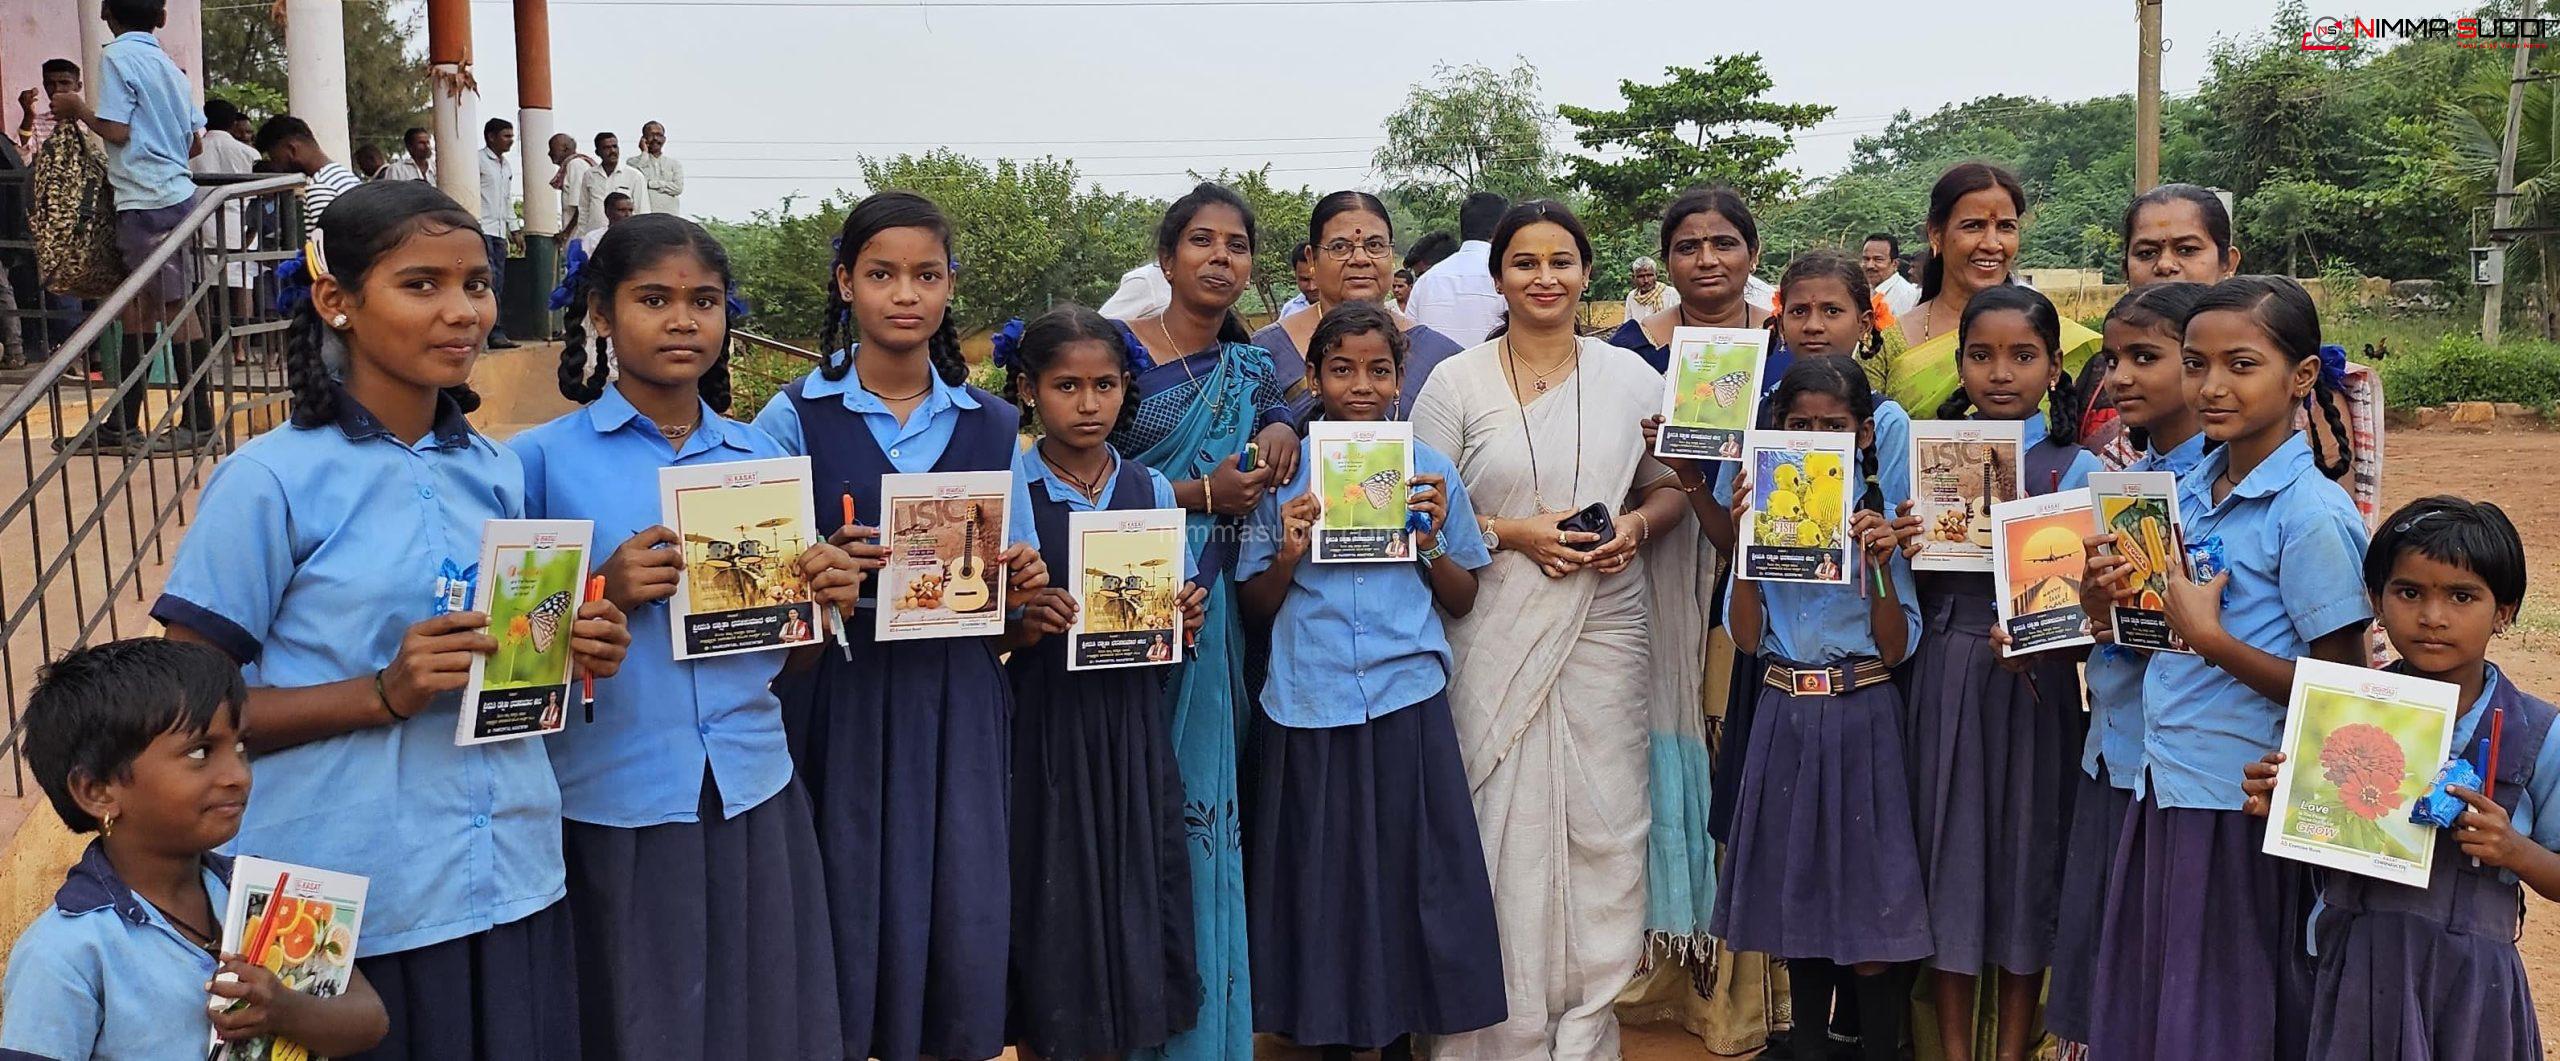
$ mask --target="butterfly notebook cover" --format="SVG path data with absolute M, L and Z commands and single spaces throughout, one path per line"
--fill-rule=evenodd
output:
M 2133 603 L 2116 605 L 2112 610 L 2113 639 L 2118 645 L 2149 650 L 2192 653 L 2192 649 L 2171 632 L 2165 608 L 2168 572 L 2178 569 L 2176 476 L 2168 472 L 2092 473 L 2089 484 L 2096 503 L 2092 514 L 2095 533 L 2116 535 L 2116 543 L 2108 551 L 2129 561 Z
M 1767 329 L 1678 327 L 1672 337 L 1662 411 L 1664 423 L 1656 435 L 1656 456 L 1738 461 L 1757 406 L 1769 341 Z
M 1006 622 L 1006 575 L 998 560 L 1008 545 L 1008 513 L 1012 476 L 1008 471 L 894 474 L 882 476 L 885 519 L 881 540 L 891 552 L 879 576 L 875 634 L 881 641 L 1000 635 Z
M 1413 555 L 1408 506 L 1412 461 L 1411 424 L 1402 421 L 1336 422 L 1320 420 L 1310 424 L 1308 438 L 1314 476 L 1310 488 L 1323 507 L 1312 532 L 1311 558 L 1318 563 L 1409 560 Z
M 1068 572 L 1052 572 L 1053 583 L 1070 587 L 1078 608 L 1067 635 L 1067 667 L 1076 670 L 1165 665 L 1183 662 L 1179 595 L 1185 583 L 1186 520 L 1182 509 L 1078 511 L 1068 514 Z
M 286 988 L 326 999 L 344 993 L 351 981 L 369 879 L 358 875 L 332 872 L 243 855 L 235 860 L 228 899 L 222 912 L 221 949 L 273 971 Z M 213 1057 L 222 1061 L 307 1061 L 312 1055 L 298 1044 L 267 1037 L 227 1044 L 212 1040 Z M 250 953 L 263 929 L 265 943 L 258 954 Z
M 1916 571 L 1991 571 L 1993 566 L 1990 506 L 2022 497 L 2020 466 L 2024 425 L 2018 421 L 1926 420 L 1911 423 L 1914 516 L 1921 522 L 1921 547 L 1910 563 Z
M 1857 561 L 1849 544 L 1846 476 L 1855 450 L 1855 436 L 1848 433 L 1753 431 L 1746 436 L 1745 451 L 1752 501 L 1739 531 L 1740 577 L 1756 580 L 1846 585 Z
M 2410 821 L 2410 804 L 2425 793 L 2448 755 L 2459 712 L 2460 688 L 2448 683 L 2304 658 L 2297 661 L 2280 748 L 2288 758 L 2279 766 L 2262 852 L 2418 888 L 2427 888 L 2437 847 L 2434 827 Z
M 2077 489 L 1995 504 L 1992 508 L 1994 547 L 1994 589 L 1998 617 L 2012 639 L 2003 657 L 2094 643 L 2080 599 L 2085 573 L 2084 539 L 2091 524 L 2092 497 L 2089 490 Z
M 816 541 L 811 466 L 806 456 L 664 467 L 658 472 L 663 523 L 677 534 L 683 554 L 677 594 L 668 600 L 673 657 L 685 659 L 796 647 L 817 642 L 824 635 L 817 609 L 796 561 Z
M 490 520 L 486 525 L 470 608 L 488 616 L 487 632 L 498 643 L 495 653 L 474 657 L 456 725 L 455 743 L 467 745 L 547 735 L 564 729 L 568 705 L 576 694 L 571 634 L 591 564 L 592 522 L 580 520 Z

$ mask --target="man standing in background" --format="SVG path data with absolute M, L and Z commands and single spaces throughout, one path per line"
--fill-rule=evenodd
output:
M 635 213 L 647 213 L 652 207 L 645 179 L 638 170 L 623 164 L 617 134 L 605 132 L 594 136 L 597 164 L 584 171 L 576 185 L 578 208 L 578 235 L 582 236 L 599 228 L 605 223 L 605 200 L 616 192 L 629 196 Z
M 383 180 L 404 180 L 433 183 L 435 170 L 432 158 L 433 144 L 431 134 L 424 128 L 412 127 L 403 133 L 404 157 L 391 162 L 383 173 Z
M 1510 204 L 1501 196 L 1487 191 L 1470 194 L 1460 208 L 1460 247 L 1443 263 L 1418 276 L 1406 314 L 1466 347 L 1481 343 L 1502 318 L 1507 306 L 1496 289 L 1489 269 L 1491 236 Z
M 1899 273 L 1899 239 L 1889 233 L 1879 232 L 1867 236 L 1863 243 L 1860 259 L 1862 270 L 1875 294 L 1882 297 L 1890 310 L 1898 317 L 1909 312 L 1920 301 L 1918 287 Z
M 563 225 L 557 236 L 564 243 L 583 234 L 586 229 L 601 221 L 600 216 L 581 211 L 581 189 L 586 173 L 594 167 L 593 159 L 577 151 L 575 138 L 566 133 L 555 133 L 547 143 L 548 154 L 557 169 L 550 185 L 561 193 L 560 209 Z
M 641 154 L 631 160 L 631 166 L 643 175 L 648 193 L 648 212 L 682 215 L 680 199 L 684 189 L 684 171 L 680 161 L 663 154 L 666 141 L 665 129 L 661 122 L 651 121 L 644 124 L 640 140 Z
M 27 89 L 18 98 L 21 118 L 17 128 L 16 140 L 24 160 L 31 163 L 36 152 L 58 125 L 49 103 L 54 96 L 83 92 L 80 67 L 69 59 L 55 58 L 46 60 L 41 67 L 42 91 Z
M 494 117 L 484 124 L 484 147 L 478 154 L 479 223 L 490 260 L 492 289 L 498 292 L 503 306 L 504 283 L 513 235 L 520 227 L 510 196 L 515 184 L 515 170 L 508 157 L 515 145 L 516 135 L 512 122 Z M 502 323 L 494 319 L 485 344 L 491 349 L 510 349 L 518 345 L 505 335 Z

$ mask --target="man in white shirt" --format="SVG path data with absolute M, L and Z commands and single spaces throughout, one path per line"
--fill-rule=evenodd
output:
M 1406 314 L 1468 348 L 1482 342 L 1500 322 L 1507 306 L 1495 287 L 1490 270 L 1490 238 L 1510 204 L 1500 196 L 1489 192 L 1476 192 L 1466 199 L 1460 210 L 1460 246 L 1454 254 L 1416 279 Z
M 1313 276 L 1314 244 L 1302 241 L 1294 246 L 1291 257 L 1294 279 L 1298 293 L 1280 309 L 1278 316 L 1284 318 L 1308 308 L 1312 305 L 1316 295 Z
M 667 135 L 661 122 L 651 121 L 644 124 L 640 142 L 642 153 L 631 160 L 630 165 L 643 176 L 649 195 L 649 212 L 681 215 L 680 197 L 684 189 L 684 171 L 681 162 L 663 154 Z
M 231 131 L 243 118 L 237 107 L 221 98 L 209 98 L 203 108 L 208 126 L 202 135 L 200 152 L 190 161 L 190 172 L 199 175 L 251 174 L 260 156 L 252 146 L 237 139 Z M 244 204 L 236 200 L 224 204 L 218 238 L 221 248 L 238 253 L 255 249 L 255 234 L 247 228 Z M 221 265 L 221 284 L 233 291 L 234 312 L 243 320 L 251 319 L 249 295 L 259 266 L 248 261 L 232 261 Z M 209 266 L 219 260 L 210 254 Z
M 1892 313 L 1898 318 L 1920 303 L 1919 288 L 1899 273 L 1899 240 L 1889 233 L 1878 232 L 1867 236 L 1862 246 L 1860 261 L 1862 269 L 1874 291 L 1881 296 Z
M 510 198 L 515 182 L 515 170 L 508 157 L 515 145 L 516 135 L 512 122 L 494 117 L 484 124 L 484 146 L 478 154 L 479 223 L 490 262 L 492 288 L 502 295 L 512 236 L 520 226 Z M 518 345 L 505 335 L 502 324 L 494 321 L 485 343 L 489 349 L 509 349 Z
M 578 207 L 577 234 L 581 236 L 605 223 L 605 198 L 616 193 L 629 195 L 635 212 L 648 213 L 651 201 L 645 177 L 638 170 L 622 164 L 617 135 L 609 132 L 596 134 L 594 142 L 598 163 L 584 173 L 576 186 Z
M 585 174 L 594 167 L 594 160 L 576 150 L 574 138 L 567 133 L 556 133 L 547 142 L 547 154 L 557 169 L 550 186 L 559 191 L 562 228 L 555 236 L 564 243 L 583 233 L 582 223 L 593 220 L 593 215 L 582 218 L 580 207 L 581 186 Z
M 404 180 L 433 183 L 435 179 L 435 169 L 432 158 L 432 137 L 428 130 L 413 126 L 403 133 L 404 156 L 390 163 L 383 172 L 382 180 Z
M 1169 282 L 1157 261 L 1149 261 L 1124 273 L 1115 291 L 1097 311 L 1108 319 L 1126 321 L 1161 315 L 1169 307 L 1171 295 Z
M 325 156 L 306 122 L 289 114 L 279 114 L 267 120 L 257 131 L 255 147 L 268 159 L 288 171 L 304 174 L 308 181 L 301 190 L 306 226 L 316 223 L 338 196 L 362 184 L 353 171 Z

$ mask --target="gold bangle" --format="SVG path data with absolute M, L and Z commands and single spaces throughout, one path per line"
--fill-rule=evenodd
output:
M 1649 544 L 1650 534 L 1650 524 L 1649 517 L 1641 510 L 1629 513 L 1639 520 L 1640 529 L 1639 540 L 1639 545 Z
M 1212 481 L 1207 475 L 1200 480 L 1204 497 L 1204 513 L 1214 515 L 1216 511 Z

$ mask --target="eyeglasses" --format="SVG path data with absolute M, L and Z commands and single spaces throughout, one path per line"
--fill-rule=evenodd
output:
M 1388 259 L 1393 250 L 1392 242 L 1385 237 L 1372 237 L 1364 241 L 1356 243 L 1348 239 L 1337 238 L 1324 244 L 1321 249 L 1333 260 L 1343 262 L 1351 260 L 1355 250 L 1363 252 L 1371 259 L 1383 261 Z

